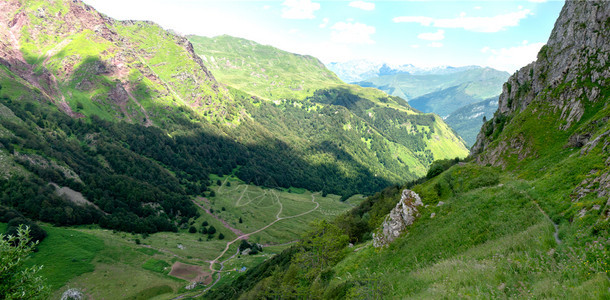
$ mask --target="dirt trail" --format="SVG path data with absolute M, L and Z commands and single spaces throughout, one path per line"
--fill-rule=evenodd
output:
M 528 199 L 529 197 L 534 203 L 537 207 L 540 212 L 553 224 L 555 230 L 553 234 L 555 240 L 557 244 L 558 245 L 559 245 L 563 242 L 559 239 L 559 231 L 558 224 L 555 223 L 548 215 L 540 206 L 539 204 L 528 195 Z
M 531 197 L 528 193 L 524 191 L 520 191 L 518 192 L 524 195 L 535 204 L 537 208 L 547 219 L 554 227 L 554 231 L 553 235 L 557 245 L 560 245 L 562 242 L 559 237 L 559 229 L 558 224 L 555 223 L 549 216 L 541 207 L 536 200 Z
M 218 261 L 228 250 L 231 245 L 237 241 L 249 238 L 249 236 L 261 232 L 265 230 L 276 223 L 282 220 L 294 218 L 302 216 L 310 213 L 318 209 L 320 204 L 316 202 L 314 194 L 312 194 L 312 202 L 316 204 L 316 207 L 308 211 L 293 216 L 283 217 L 278 217 L 284 207 L 280 207 L 280 210 L 276 216 L 276 220 L 273 221 L 267 225 L 255 231 L 245 234 L 239 236 L 233 240 L 227 243 L 226 247 L 221 254 L 210 263 L 210 271 L 217 272 L 213 268 L 214 263 L 218 262 Z
M 305 212 L 292 216 L 283 217 L 279 217 L 283 209 L 278 197 L 278 204 L 280 205 L 280 209 L 276 215 L 276 219 L 267 225 L 255 231 L 245 234 L 239 236 L 233 240 L 228 242 L 225 248 L 220 255 L 210 262 L 210 266 L 209 269 L 214 273 L 219 273 L 216 281 L 209 286 L 202 292 L 194 297 L 197 297 L 208 291 L 210 289 L 220 280 L 222 270 L 223 270 L 225 262 L 235 257 L 237 253 L 225 260 L 219 263 L 221 266 L 219 270 L 214 270 L 214 265 L 219 262 L 218 260 L 227 252 L 232 244 L 240 240 L 247 239 L 251 235 L 261 232 L 265 230 L 274 224 L 282 220 L 294 218 L 306 215 L 318 209 L 320 205 L 319 202 L 315 202 L 315 194 L 312 194 L 312 202 L 316 204 L 314 208 Z M 295 241 L 287 243 L 293 243 Z
M 194 200 L 193 199 L 193 203 L 202 209 L 208 214 L 223 224 L 224 227 L 228 229 L 234 233 L 238 236 L 242 236 L 246 234 L 240 230 L 233 227 L 224 220 L 215 215 L 211 213 L 209 209 L 205 207 L 198 202 L 196 201 L 199 200 L 205 202 L 208 207 L 212 207 L 211 206 L 208 199 L 203 197 L 198 197 L 197 200 Z
M 239 249 L 230 257 L 222 261 L 219 261 L 229 249 L 231 245 L 240 240 L 248 239 L 250 236 L 263 231 L 278 222 L 282 220 L 300 217 L 313 212 L 319 208 L 320 203 L 315 201 L 315 193 L 311 195 L 311 201 L 317 205 L 314 208 L 305 212 L 296 215 L 283 217 L 279 217 L 283 210 L 283 206 L 277 195 L 272 192 L 276 197 L 278 204 L 280 207 L 276 216 L 276 220 L 257 230 L 246 234 L 238 230 L 233 228 L 223 220 L 212 214 L 205 207 L 195 200 L 192 201 L 209 214 L 224 224 L 229 229 L 234 232 L 236 231 L 240 232 L 236 238 L 228 242 L 221 254 L 211 261 L 208 261 L 210 265 L 209 270 L 213 273 L 211 274 L 218 273 L 216 280 L 199 293 L 195 295 L 184 294 L 172 299 L 182 299 L 188 297 L 196 298 L 201 296 L 217 284 L 220 280 L 223 272 L 234 271 L 234 270 L 223 271 L 224 267 L 224 263 L 234 258 L 239 254 Z M 208 199 L 203 197 L 198 197 L 197 199 L 202 201 L 209 205 Z M 292 241 L 287 243 L 276 245 L 275 246 L 292 244 L 297 241 Z M 218 270 L 214 269 L 214 264 L 220 264 L 220 268 Z

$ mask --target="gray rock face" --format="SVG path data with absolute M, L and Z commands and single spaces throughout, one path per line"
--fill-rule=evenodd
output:
M 411 225 L 420 215 L 418 211 L 417 207 L 423 205 L 422 201 L 418 194 L 410 190 L 406 189 L 402 191 L 401 199 L 394 209 L 387 215 L 381 226 L 373 236 L 373 245 L 377 248 L 386 246 L 393 241 L 404 232 L 405 232 L 407 227 Z
M 587 101 L 591 102 L 604 101 L 599 87 L 609 85 L 610 70 L 610 1 L 599 1 L 567 0 L 563 8 L 547 43 L 540 51 L 536 61 L 524 67 L 511 76 L 503 87 L 503 91 L 499 98 L 499 107 L 497 113 L 510 123 L 511 117 L 526 109 L 528 105 L 534 101 L 546 101 L 555 112 L 561 112 L 561 121 L 558 130 L 567 130 L 583 116 Z M 491 121 L 484 125 L 471 152 L 476 155 L 488 150 L 494 131 L 502 130 L 504 123 Z M 495 155 L 488 151 L 487 155 L 477 157 L 478 162 L 502 165 Z M 582 140 L 574 140 L 569 147 L 584 144 Z

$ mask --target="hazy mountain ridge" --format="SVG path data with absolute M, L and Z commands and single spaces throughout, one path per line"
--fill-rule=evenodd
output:
M 343 62 L 333 62 L 326 64 L 327 68 L 332 71 L 344 81 L 348 83 L 354 83 L 367 80 L 371 78 L 402 73 L 414 75 L 438 75 L 449 74 L 479 68 L 478 66 L 470 66 L 456 67 L 448 66 L 426 67 L 418 67 L 412 64 L 390 64 L 382 62 L 376 62 L 362 59 L 360 60 L 354 60 Z
M 435 113 L 442 117 L 446 118 L 460 108 L 473 104 L 492 97 L 496 97 L 500 94 L 502 85 L 508 77 L 509 73 L 498 71 L 490 68 L 470 67 L 465 70 L 454 68 L 449 72 L 430 75 L 416 75 L 401 73 L 370 78 L 366 81 L 356 83 L 362 86 L 379 88 L 389 94 L 397 96 L 407 100 L 410 106 L 420 111 L 428 113 Z M 476 122 L 469 122 L 453 128 L 460 136 L 466 140 L 469 147 L 473 144 L 482 123 Z
M 467 145 L 472 146 L 476 142 L 476 138 L 485 120 L 492 118 L 498 107 L 498 99 L 494 97 L 472 104 L 466 105 L 454 111 L 444 119 L 446 123 L 459 133 L 462 138 L 466 141 Z

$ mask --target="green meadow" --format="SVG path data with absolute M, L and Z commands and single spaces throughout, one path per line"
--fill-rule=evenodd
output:
M 49 235 L 27 261 L 27 265 L 44 265 L 41 272 L 52 292 L 52 298 L 60 298 L 62 293 L 69 288 L 77 288 L 93 299 L 170 299 L 182 294 L 193 295 L 200 293 L 205 287 L 200 286 L 191 291 L 185 289 L 189 282 L 169 275 L 172 265 L 176 262 L 200 266 L 203 272 L 210 272 L 210 262 L 222 254 L 227 244 L 236 239 L 237 235 L 226 227 L 222 221 L 247 234 L 259 231 L 248 240 L 265 245 L 264 250 L 256 255 L 235 255 L 240 241 L 234 242 L 214 266 L 215 271 L 220 269 L 220 262 L 223 262 L 223 272 L 214 274 L 214 280 L 220 275 L 220 282 L 230 281 L 240 275 L 243 268 L 249 269 L 290 246 L 292 241 L 297 240 L 312 220 L 330 219 L 360 203 L 365 198 L 358 194 L 343 202 L 339 201 L 340 197 L 335 195 L 322 196 L 303 189 L 269 189 L 245 184 L 234 177 L 226 176 L 221 178 L 213 176 L 215 180 L 221 180 L 222 185 L 212 187 L 217 196 L 208 198 L 215 218 L 198 207 L 200 216 L 183 225 L 178 232 L 163 232 L 147 235 L 134 234 L 103 229 L 96 226 L 83 226 L 67 228 L 41 224 Z M 213 227 L 217 230 L 213 235 L 202 232 L 203 222 L 207 223 L 206 229 Z M 6 224 L 0 222 L 0 231 L 6 231 Z M 188 232 L 191 226 L 197 228 L 195 233 Z M 207 208 L 205 200 L 197 200 Z M 224 235 L 223 240 L 219 239 L 220 234 Z

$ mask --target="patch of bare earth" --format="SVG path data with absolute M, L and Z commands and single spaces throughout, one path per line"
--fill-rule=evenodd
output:
M 202 266 L 185 264 L 180 262 L 175 262 L 172 266 L 171 273 L 170 271 L 169 275 L 192 282 L 203 282 L 206 286 L 212 282 L 212 278 L 210 273 L 203 270 Z

